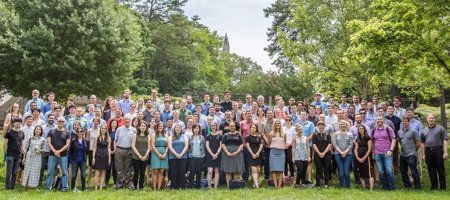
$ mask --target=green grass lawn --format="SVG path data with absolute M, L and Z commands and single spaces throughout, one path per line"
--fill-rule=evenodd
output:
M 420 191 L 410 190 L 403 190 L 400 175 L 396 175 L 396 183 L 397 191 L 389 192 L 382 191 L 378 188 L 373 192 L 361 190 L 354 185 L 349 189 L 340 189 L 336 188 L 337 182 L 337 178 L 334 174 L 330 189 L 317 188 L 309 189 L 303 189 L 288 187 L 279 190 L 266 186 L 260 189 L 244 189 L 231 191 L 225 188 L 221 188 L 216 190 L 171 190 L 153 191 L 147 187 L 142 191 L 134 191 L 125 189 L 121 190 L 117 190 L 114 188 L 108 188 L 102 191 L 93 192 L 89 187 L 87 191 L 78 193 L 70 192 L 46 192 L 42 189 L 37 189 L 27 190 L 16 184 L 16 189 L 13 191 L 4 190 L 5 163 L 0 161 L 0 199 L 40 199 L 44 200 L 55 199 L 76 199 L 80 200 L 97 199 L 193 199 L 369 199 L 373 200 L 386 199 L 418 199 L 422 200 L 437 199 L 450 199 L 450 191 L 443 192 L 439 191 L 434 192 L 429 190 L 429 183 L 428 174 L 424 170 L 423 183 L 424 189 Z M 447 183 L 450 183 L 450 161 L 445 161 L 447 172 Z M 0 149 L 0 155 L 3 155 L 1 147 Z M 354 179 L 352 175 L 352 185 Z

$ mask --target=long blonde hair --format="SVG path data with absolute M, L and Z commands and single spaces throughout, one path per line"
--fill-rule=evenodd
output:
M 275 119 L 274 122 L 274 124 L 271 132 L 269 133 L 268 137 L 269 145 L 272 141 L 272 140 L 276 135 L 276 133 L 279 133 L 280 137 L 284 139 L 285 140 L 286 140 L 286 136 L 283 131 L 282 124 L 281 126 L 281 121 L 277 119 Z M 279 123 L 280 125 L 280 129 L 279 127 L 277 131 L 276 124 Z

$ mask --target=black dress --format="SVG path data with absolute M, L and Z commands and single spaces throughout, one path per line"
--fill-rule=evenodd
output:
M 109 169 L 108 156 L 108 142 L 107 140 L 103 140 L 101 141 L 98 137 L 97 142 L 97 146 L 96 150 L 95 159 L 94 169 L 97 170 L 107 170 Z
M 220 143 L 222 140 L 222 135 L 216 134 L 218 135 L 212 135 L 210 134 L 206 136 L 206 141 L 210 142 L 209 143 L 209 146 L 212 152 L 215 153 L 217 152 L 220 147 L 221 149 Z M 221 154 L 219 154 L 217 158 L 214 160 L 213 160 L 211 155 L 206 150 L 206 167 L 219 168 L 221 163 Z
M 260 145 L 262 144 L 262 140 L 260 136 L 254 136 L 250 134 L 246 138 L 246 143 L 249 143 L 250 148 L 255 155 L 259 149 Z M 252 158 L 250 153 L 249 153 L 248 165 L 251 166 L 260 166 L 262 165 L 261 152 L 259 157 L 255 159 Z

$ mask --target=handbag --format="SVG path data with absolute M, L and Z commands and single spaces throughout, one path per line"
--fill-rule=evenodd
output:
M 245 188 L 245 182 L 243 180 L 239 179 L 235 179 L 231 180 L 229 185 L 229 189 L 232 190 L 238 189 Z

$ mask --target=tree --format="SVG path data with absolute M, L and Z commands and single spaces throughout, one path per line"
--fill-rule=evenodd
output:
M 142 52 L 141 27 L 138 20 L 130 10 L 119 5 L 114 0 L 86 0 L 82 1 L 72 0 L 49 1 L 31 0 L 15 0 L 1 3 L 0 21 L 5 22 L 0 24 L 0 83 L 15 95 L 23 96 L 28 95 L 31 90 L 37 88 L 43 92 L 54 92 L 60 97 L 64 98 L 72 94 L 85 95 L 94 93 L 100 96 L 115 94 L 124 89 L 131 78 L 131 74 L 142 62 Z

